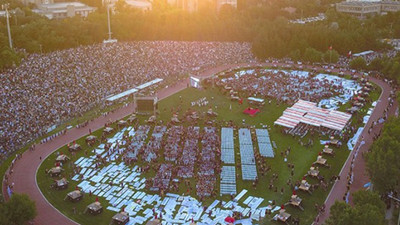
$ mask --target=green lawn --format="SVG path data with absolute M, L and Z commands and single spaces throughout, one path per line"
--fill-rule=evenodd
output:
M 307 172 L 312 163 L 316 160 L 318 153 L 322 150 L 323 146 L 319 144 L 319 140 L 328 138 L 316 135 L 312 137 L 308 134 L 303 140 L 304 144 L 311 138 L 314 142 L 314 146 L 308 148 L 301 146 L 299 138 L 281 133 L 281 128 L 273 126 L 273 122 L 280 116 L 287 105 L 277 105 L 273 99 L 271 104 L 266 104 L 258 115 L 254 117 L 249 117 L 241 112 L 248 107 L 246 101 L 243 105 L 230 101 L 228 96 L 224 95 L 216 88 L 211 88 L 204 90 L 200 90 L 189 88 L 163 100 L 159 103 L 160 119 L 165 123 L 169 121 L 173 113 L 178 113 L 181 118 L 189 107 L 199 112 L 205 112 L 211 107 L 219 114 L 216 119 L 220 125 L 230 120 L 240 127 L 242 127 L 243 118 L 246 124 L 253 125 L 258 128 L 263 124 L 269 125 L 271 140 L 276 142 L 277 148 L 275 152 L 275 158 L 267 160 L 267 164 L 271 166 L 272 171 L 262 178 L 259 172 L 259 182 L 255 190 L 250 183 L 241 180 L 241 170 L 235 169 L 240 177 L 237 181 L 237 193 L 244 189 L 250 190 L 241 200 L 242 201 L 250 195 L 276 201 L 278 205 L 285 203 L 290 197 L 292 190 L 285 184 L 290 176 L 290 171 L 280 153 L 290 146 L 292 150 L 288 158 L 288 162 L 295 164 L 295 174 L 292 180 L 300 180 Z M 105 210 L 101 215 L 93 216 L 82 214 L 86 206 L 95 200 L 94 196 L 90 197 L 86 194 L 80 203 L 72 203 L 63 200 L 66 194 L 75 189 L 77 182 L 71 181 L 68 189 L 63 191 L 50 190 L 50 186 L 53 181 L 49 176 L 45 174 L 45 169 L 50 169 L 54 165 L 56 154 L 54 153 L 44 160 L 38 171 L 37 178 L 39 186 L 46 198 L 64 214 L 81 224 L 87 225 L 96 224 L 109 224 L 112 216 L 116 213 Z M 288 206 L 287 211 L 296 217 L 300 217 L 301 224 L 310 224 L 317 213 L 314 208 L 315 203 L 322 204 L 330 190 L 325 191 L 319 188 L 312 195 L 297 191 L 303 201 L 304 212 Z M 349 153 L 347 147 L 335 148 L 336 153 L 335 157 L 324 156 L 333 167 L 329 168 L 320 168 L 321 173 L 328 181 L 331 176 L 338 174 Z M 84 137 L 76 141 L 84 148 L 78 154 L 73 157 L 72 162 L 90 152 L 94 148 L 89 148 L 84 142 Z M 273 172 L 280 175 L 274 185 L 279 188 L 276 193 L 268 189 L 269 182 Z M 199 107 L 197 106 L 191 107 L 190 102 L 197 100 L 205 96 L 209 102 L 208 106 Z M 235 160 L 240 163 L 238 137 L 237 130 L 235 130 Z M 72 173 L 72 163 L 64 165 L 65 170 L 64 174 L 69 180 Z M 375 101 L 379 96 L 379 91 L 374 91 L 371 97 Z M 100 197 L 99 199 L 105 209 L 109 203 Z M 56 151 L 69 154 L 66 146 Z M 144 176 L 153 177 L 156 171 L 151 170 Z M 187 190 L 182 185 L 176 193 L 182 193 Z M 147 117 L 139 116 L 140 123 L 143 124 Z M 358 118 L 363 116 L 363 112 L 355 118 L 355 123 L 359 123 Z M 317 183 L 316 179 L 306 178 L 311 183 Z M 205 205 L 209 204 L 214 199 L 205 199 Z M 93 132 L 97 136 L 101 136 L 101 130 Z M 223 196 L 221 200 L 229 200 L 229 196 Z M 281 187 L 285 188 L 282 196 L 280 192 Z M 217 188 L 219 188 L 219 177 L 217 177 Z M 199 126 L 204 127 L 203 122 L 199 122 Z M 193 178 L 191 183 L 194 188 L 195 183 Z M 255 151 L 259 147 L 254 143 Z M 72 213 L 75 206 L 77 213 Z M 261 206 L 267 205 L 266 200 Z M 162 156 L 159 162 L 164 161 Z M 139 165 L 145 164 L 139 161 Z M 191 195 L 195 195 L 194 190 Z

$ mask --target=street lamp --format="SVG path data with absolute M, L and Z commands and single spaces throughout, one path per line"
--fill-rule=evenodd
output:
M 7 27 L 8 33 L 9 43 L 10 49 L 13 49 L 11 35 L 10 27 L 9 18 L 9 13 L 8 9 L 10 5 L 9 3 L 5 4 L 2 4 L 2 9 L 5 10 L 6 14 Z
M 112 39 L 112 36 L 110 20 L 110 12 L 111 0 L 108 0 L 104 2 L 107 4 L 107 8 L 108 24 L 108 40 L 104 40 L 103 43 L 114 43 L 118 41 L 116 39 Z
M 112 35 L 111 29 L 110 18 L 110 14 L 109 10 L 110 12 L 110 8 L 111 2 L 109 1 L 107 1 L 107 8 L 108 24 L 108 30 L 109 40 L 111 40 L 111 33 Z

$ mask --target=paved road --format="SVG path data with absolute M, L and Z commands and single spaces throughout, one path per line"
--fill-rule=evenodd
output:
M 36 172 L 40 165 L 42 160 L 59 148 L 89 133 L 89 129 L 96 130 L 104 126 L 105 123 L 117 120 L 126 116 L 133 112 L 133 104 L 127 106 L 119 109 L 111 113 L 106 116 L 102 116 L 91 121 L 88 126 L 81 128 L 75 128 L 68 130 L 66 134 L 58 137 L 44 144 L 37 145 L 35 151 L 27 151 L 23 154 L 22 158 L 15 163 L 13 170 L 13 174 L 10 179 L 10 183 L 14 183 L 14 191 L 18 193 L 27 193 L 36 203 L 38 215 L 35 219 L 34 224 L 41 225 L 53 225 L 55 220 L 58 224 L 69 225 L 78 224 L 62 214 L 49 203 L 44 197 L 37 186 L 36 179 Z M 202 72 L 198 77 L 208 77 L 213 75 L 218 72 L 233 68 L 238 68 L 246 66 L 266 65 L 271 67 L 271 64 L 263 63 L 242 63 L 240 64 L 233 64 L 216 67 Z M 383 87 L 383 92 L 381 100 L 371 118 L 379 118 L 383 111 L 383 107 L 386 103 L 390 88 L 384 83 L 378 80 L 372 81 Z M 168 87 L 158 92 L 157 95 L 159 99 L 167 97 L 187 87 L 188 81 L 185 80 L 173 86 Z M 333 188 L 327 200 L 327 205 L 330 205 L 336 199 L 341 199 L 343 191 L 345 191 L 345 187 L 339 181 Z M 349 159 L 345 166 L 343 171 L 348 171 Z M 4 186 L 3 193 L 6 197 Z M 357 188 L 355 181 L 354 188 Z

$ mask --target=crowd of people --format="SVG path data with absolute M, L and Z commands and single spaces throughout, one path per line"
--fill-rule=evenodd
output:
M 124 161 L 128 164 L 130 164 L 137 161 L 141 153 L 145 147 L 145 141 L 150 130 L 150 126 L 146 125 L 143 125 L 138 127 L 133 138 L 126 138 L 127 144 L 127 152 L 123 155 Z M 154 142 L 153 137 L 149 140 L 148 146 L 153 144 L 152 143 Z M 150 157 L 146 157 L 144 158 L 148 158 Z M 156 127 L 155 130 L 157 130 Z
M 202 150 L 200 154 L 200 158 L 196 161 L 200 166 L 197 178 L 198 182 L 196 186 L 197 194 L 202 198 L 204 197 L 215 196 L 217 195 L 216 190 L 216 174 L 221 174 L 221 161 L 216 159 L 220 159 L 221 153 L 220 151 L 215 151 L 220 149 L 221 143 L 220 138 L 217 133 L 217 127 L 205 127 L 204 132 L 201 137 Z
M 365 60 L 367 64 L 371 63 L 374 59 L 378 58 L 382 58 L 387 57 L 391 58 L 395 57 L 398 52 L 397 50 L 393 49 L 394 50 L 382 51 L 375 51 L 365 52 L 365 54 L 363 54 L 357 55 L 359 54 L 351 55 L 346 56 L 348 57 L 343 56 L 339 57 L 339 60 L 337 64 L 341 66 L 343 68 L 345 68 L 349 66 L 350 61 L 357 57 L 361 57 Z
M 97 106 L 103 106 L 105 97 L 122 92 L 157 78 L 165 79 L 164 85 L 168 82 L 176 82 L 184 75 L 189 73 L 194 74 L 198 73 L 203 69 L 222 64 L 234 63 L 254 60 L 249 43 L 199 42 L 147 41 L 137 42 L 116 43 L 109 45 L 98 44 L 59 51 L 46 54 L 32 54 L 23 59 L 18 67 L 4 71 L 0 73 L 0 108 L 2 112 L 0 116 L 0 152 L 2 156 L 24 145 L 30 141 L 46 133 L 48 128 L 79 116 Z
M 292 104 L 299 99 L 315 102 L 332 97 L 344 92 L 343 86 L 333 85 L 327 80 L 314 79 L 314 76 L 306 76 L 302 73 L 289 73 L 285 71 L 276 71 L 263 69 L 249 70 L 247 74 L 238 74 L 234 71 L 224 74 L 228 77 L 217 81 L 217 85 L 223 87 L 228 90 L 232 90 L 239 93 L 243 93 L 247 96 L 255 96 L 263 98 L 273 98 L 282 103 Z
M 155 157 L 151 159 L 153 163 L 158 165 L 153 168 L 157 175 L 148 183 L 148 187 L 152 190 L 163 193 L 170 190 L 177 190 L 182 180 L 193 178 L 197 181 L 195 185 L 197 195 L 201 198 L 213 196 L 216 196 L 216 174 L 220 174 L 220 162 L 216 159 L 220 156 L 216 149 L 219 149 L 220 142 L 216 127 L 205 127 L 202 132 L 199 127 L 191 126 L 187 127 L 179 126 L 171 126 L 166 130 L 166 126 L 155 126 L 154 132 L 159 139 L 159 144 L 153 144 L 156 140 L 153 134 L 150 139 L 149 143 L 153 142 L 152 146 L 161 144 L 164 154 L 165 163 L 160 162 L 162 155 L 158 148 L 153 152 L 154 148 L 149 149 L 143 146 L 138 153 L 146 155 L 148 151 L 154 153 Z M 187 193 L 190 193 L 193 189 L 189 182 L 184 184 L 187 189 Z M 165 138 L 163 139 L 159 132 L 165 133 Z M 199 141 L 201 141 L 202 149 L 199 148 Z M 128 150 L 128 154 L 132 150 Z
M 206 106 L 210 103 L 209 102 L 206 97 L 204 97 L 195 101 L 191 102 L 191 105 L 192 107 L 197 106 L 201 107 L 202 106 Z

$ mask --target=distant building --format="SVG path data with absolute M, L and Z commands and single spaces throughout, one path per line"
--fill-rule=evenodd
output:
M 54 0 L 22 0 L 22 3 L 26 5 L 32 4 L 38 6 L 40 4 L 49 4 L 54 3 Z
M 151 11 L 152 9 L 152 1 L 150 0 L 124 0 L 127 6 L 145 11 Z M 115 13 L 115 4 L 119 1 L 117 0 L 102 0 L 102 4 L 103 6 L 107 6 L 108 3 L 112 10 L 112 13 Z
M 237 7 L 237 0 L 217 0 L 217 8 L 218 12 L 221 8 L 221 7 L 225 5 L 229 5 L 236 9 Z
M 400 11 L 400 2 L 396 1 L 383 1 L 379 2 L 363 1 L 346 1 L 348 2 L 344 2 L 338 3 L 336 5 L 336 10 L 339 12 L 349 14 L 356 17 L 360 19 L 365 19 L 372 16 L 379 15 L 383 13 Z
M 198 0 L 167 0 L 168 4 L 172 5 L 173 6 L 184 10 L 190 12 L 194 12 L 198 10 Z
M 237 8 L 237 0 L 167 0 L 168 4 L 172 5 L 173 6 L 184 10 L 190 12 L 194 12 L 199 10 L 199 8 L 203 8 L 206 6 L 213 8 L 214 8 L 219 11 L 223 5 L 229 5 L 233 7 L 233 8 Z
M 362 2 L 354 1 L 352 2 L 345 2 L 337 3 L 336 6 L 336 10 L 339 12 L 349 14 L 356 17 L 360 19 L 364 19 L 368 17 L 380 14 L 381 10 L 381 6 L 380 3 L 374 2 Z
M 400 11 L 400 2 L 398 1 L 382 1 L 381 4 L 381 8 L 382 6 L 381 11 L 384 12 L 396 12 Z
M 91 13 L 95 11 L 96 9 L 95 7 L 91 7 L 79 2 L 59 2 L 61 3 L 41 4 L 37 4 L 38 8 L 33 10 L 32 11 L 41 15 L 43 15 L 49 18 L 50 19 L 63 19 L 69 17 L 73 17 L 77 15 L 82 17 L 86 17 Z
M 125 0 L 126 4 L 131 7 L 143 10 L 144 11 L 151 11 L 152 9 L 152 3 L 148 1 L 144 0 Z

